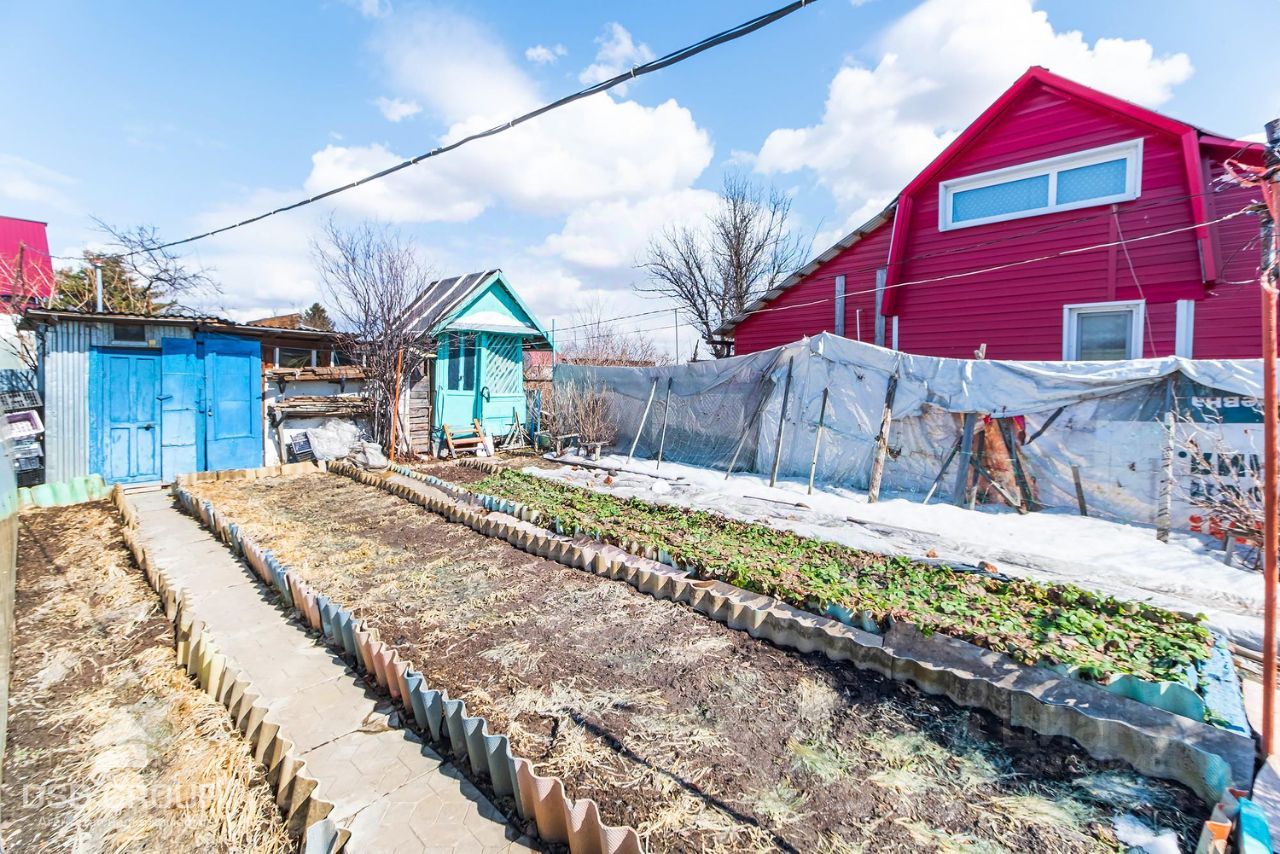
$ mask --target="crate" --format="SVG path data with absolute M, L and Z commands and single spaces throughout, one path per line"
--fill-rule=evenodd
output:
M 15 412 L 9 412 L 4 416 L 5 422 L 4 427 L 7 437 L 13 440 L 23 439 L 36 436 L 44 432 L 44 426 L 38 412 L 30 410 Z
M 11 446 L 12 455 L 16 458 L 36 457 L 38 458 L 43 455 L 41 446 L 38 439 L 34 437 L 29 437 L 15 440 Z
M 8 412 L 26 409 L 33 409 L 42 406 L 42 402 L 39 393 L 33 390 L 0 391 L 0 409 Z
M 32 470 L 17 472 L 17 485 L 20 487 L 29 487 L 38 485 L 44 483 L 44 471 L 42 467 Z
M 289 446 L 290 453 L 294 461 L 300 462 L 315 460 L 314 453 L 310 445 L 308 437 L 304 430 L 297 433 L 290 439 Z

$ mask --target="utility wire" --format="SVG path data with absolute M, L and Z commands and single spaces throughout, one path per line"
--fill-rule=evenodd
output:
M 483 131 L 472 134 L 351 182 L 240 221 L 181 239 L 123 253 L 119 257 L 127 257 L 145 251 L 161 250 L 191 243 L 246 226 L 276 215 L 303 207 L 380 179 L 478 140 L 497 135 L 549 112 L 645 75 L 667 68 L 720 45 L 739 39 L 788 16 L 817 0 L 794 0 L 785 6 L 747 21 L 610 78 L 585 88 Z
M 991 273 L 1112 247 L 1126 247 L 1130 244 L 1137 243 L 1218 224 L 1251 212 L 1251 205 L 1214 219 L 1143 235 L 1068 249 L 1053 253 L 960 272 L 899 282 L 886 286 L 886 290 L 914 285 L 929 284 Z M 836 297 L 830 296 L 785 306 L 763 307 L 742 313 L 741 319 L 757 314 L 773 313 L 810 307 L 834 302 Z M 672 311 L 668 308 L 608 319 L 602 322 L 621 320 Z M 875 293 L 875 287 L 861 290 L 845 291 L 844 298 Z M 652 331 L 671 327 L 664 325 L 650 330 L 634 330 L 634 332 Z M 561 332 L 580 327 L 567 327 L 556 331 Z M 581 336 L 589 339 L 596 336 Z
M 1074 226 L 1083 222 L 1113 216 L 1109 207 L 1103 211 L 1085 216 L 1075 217 L 1058 223 L 948 249 L 922 253 L 905 257 L 894 263 L 900 267 L 910 262 L 958 254 L 1011 241 L 1020 241 Z M 1164 205 L 1183 202 L 1196 197 L 1214 195 L 1231 185 L 1224 185 L 1215 190 L 1199 193 L 1148 201 L 1147 203 L 1126 208 L 1123 213 L 1136 212 Z M 669 307 L 602 319 L 559 328 L 558 333 L 603 323 L 634 319 L 670 311 Z M 859 267 L 843 269 L 844 275 L 873 272 L 885 266 L 882 262 Z M 792 306 L 798 308 L 833 301 L 833 297 Z M 847 291 L 845 296 L 869 293 L 873 291 Z M 748 313 L 778 310 L 763 307 Z M 1232 218 L 1248 209 L 1228 215 L 1227 219 Z M 1215 220 L 1201 225 L 1211 225 L 1224 220 Z M 899 283 L 890 287 L 898 287 L 905 283 Z M 1114 245 L 1125 245 L 1122 240 Z M 1112 244 L 1101 244 L 1107 248 Z

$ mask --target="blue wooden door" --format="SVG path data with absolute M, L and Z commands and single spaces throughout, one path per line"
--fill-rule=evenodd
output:
M 202 413 L 203 370 L 197 352 L 197 341 L 189 338 L 164 338 L 162 342 L 161 353 L 162 361 L 161 426 L 162 472 L 164 481 L 170 481 L 178 474 L 204 469 L 204 419 Z
M 527 407 L 523 383 L 522 337 L 514 335 L 484 333 L 482 339 L 480 372 L 481 384 L 480 396 L 481 416 L 486 432 L 499 437 L 508 434 L 515 416 L 524 424 L 527 420 Z
M 456 433 L 471 433 L 473 419 L 481 416 L 480 406 L 479 347 L 478 336 L 474 333 L 446 333 L 440 340 L 436 369 L 437 395 L 437 426 L 447 425 Z
M 161 356 L 153 351 L 114 350 L 105 348 L 92 351 L 90 373 L 93 387 L 97 390 L 95 404 L 91 409 L 91 468 L 109 482 L 129 483 L 159 480 L 161 476 L 160 429 Z
M 196 343 L 203 352 L 204 374 L 204 424 L 205 470 L 211 470 L 257 467 L 263 464 L 263 432 L 261 373 L 261 345 L 255 340 L 208 334 L 200 336 Z

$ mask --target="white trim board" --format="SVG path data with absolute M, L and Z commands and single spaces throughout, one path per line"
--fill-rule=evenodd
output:
M 943 181 L 939 183 L 939 231 L 946 231 L 1131 200 L 1141 196 L 1143 138 L 1137 139 Z M 1047 174 L 1049 181 L 1048 206 L 956 222 L 952 221 L 953 196 L 959 192 L 987 187 Z M 1058 172 L 1106 162 L 1120 158 L 1126 159 L 1126 188 L 1122 193 L 1060 204 L 1056 203 Z

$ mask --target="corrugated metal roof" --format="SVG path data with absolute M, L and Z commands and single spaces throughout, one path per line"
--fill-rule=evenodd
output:
M 424 332 L 429 330 L 442 318 L 475 290 L 500 271 L 495 269 L 433 281 L 428 284 L 407 309 L 404 322 L 406 326 L 415 331 Z
M 205 328 L 262 338 L 276 336 L 322 338 L 336 338 L 340 333 L 309 329 L 292 329 L 237 323 L 229 319 L 208 315 L 162 315 L 113 312 L 98 312 L 33 308 L 24 313 L 24 322 L 45 322 L 55 325 L 60 321 L 77 322 L 113 322 L 140 323 Z

